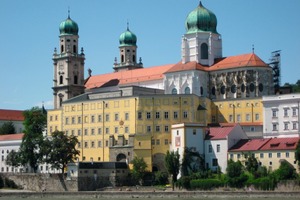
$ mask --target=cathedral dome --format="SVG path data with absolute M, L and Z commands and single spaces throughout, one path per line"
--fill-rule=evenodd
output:
M 137 38 L 135 34 L 130 31 L 128 27 L 127 26 L 127 30 L 125 32 L 120 35 L 119 40 L 120 46 L 136 46 Z
M 65 21 L 61 22 L 60 27 L 59 25 L 60 35 L 78 35 L 79 28 L 78 27 L 77 23 L 70 18 L 70 16 L 68 16 L 68 17 Z
M 204 32 L 210 32 L 217 33 L 216 27 L 217 25 L 217 19 L 214 13 L 204 7 L 200 0 L 200 3 L 198 7 L 191 12 L 189 14 L 186 19 L 185 26 L 186 26 L 187 34 L 189 33 Z

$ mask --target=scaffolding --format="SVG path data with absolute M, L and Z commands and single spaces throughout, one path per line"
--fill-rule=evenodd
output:
M 281 50 L 276 50 L 278 51 L 273 51 L 271 54 L 272 57 L 271 57 L 269 65 L 272 67 L 273 71 L 273 78 L 275 93 L 278 92 L 281 84 L 281 72 L 280 65 L 281 61 L 280 60 Z

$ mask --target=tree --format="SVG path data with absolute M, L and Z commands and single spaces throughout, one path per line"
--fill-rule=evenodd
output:
M 5 122 L 1 125 L 3 126 L 0 126 L 0 135 L 9 134 L 15 134 L 16 132 L 15 127 L 13 123 L 14 122 L 8 121 L 10 122 Z
M 133 168 L 132 172 L 133 176 L 135 179 L 136 180 L 141 184 L 139 185 L 142 185 L 143 179 L 146 173 L 147 164 L 146 163 L 142 157 L 141 158 L 137 157 L 134 157 L 133 161 L 132 159 Z
M 7 155 L 6 162 L 6 164 L 10 166 L 17 167 L 21 166 L 20 165 L 20 156 L 19 152 L 17 152 L 13 150 Z
M 257 159 L 254 156 L 254 155 L 249 154 L 247 160 L 245 164 L 246 166 L 246 170 L 251 173 L 254 174 L 257 170 L 259 166 Z
M 245 182 L 247 181 L 248 177 L 244 174 L 243 170 L 243 166 L 240 161 L 235 162 L 231 160 L 229 160 L 228 163 L 227 170 L 226 168 L 227 173 L 227 177 L 229 186 L 234 187 L 243 187 Z
M 297 160 L 298 167 L 300 170 L 300 140 L 299 140 L 296 148 L 295 156 L 296 162 Z
M 25 119 L 24 120 L 24 136 L 21 144 L 19 153 L 20 157 L 20 164 L 24 165 L 24 166 L 28 164 L 32 168 L 35 173 L 38 167 L 38 164 L 42 162 L 43 156 L 40 152 L 40 149 L 42 145 L 43 141 L 43 133 L 45 129 L 46 125 L 46 115 L 43 111 L 43 110 L 37 107 L 33 107 L 32 109 L 24 111 L 23 115 L 24 115 Z
M 199 152 L 195 151 L 194 151 L 190 148 L 187 147 L 184 149 L 184 153 L 181 166 L 181 172 L 182 176 L 188 176 L 192 173 L 198 172 L 200 171 L 204 171 L 205 168 L 204 161 L 203 157 L 201 156 Z
M 174 185 L 177 180 L 177 177 L 179 173 L 180 167 L 180 163 L 179 158 L 180 160 L 180 156 L 177 150 L 176 152 L 173 151 L 169 152 L 168 150 L 167 153 L 165 157 L 165 163 L 168 173 L 172 175 L 172 189 L 174 192 Z
M 283 160 L 280 162 L 280 166 L 275 172 L 275 173 L 278 177 L 279 180 L 284 180 L 295 179 L 297 176 L 296 171 L 292 164 L 285 160 Z
M 67 136 L 61 131 L 56 131 L 51 134 L 52 138 L 46 138 L 41 149 L 41 151 L 44 156 L 44 161 L 49 164 L 53 167 L 61 170 L 62 174 L 64 174 L 64 170 L 69 162 L 75 161 L 76 157 L 76 156 L 80 155 L 80 151 L 76 149 L 76 144 L 77 146 L 78 141 L 77 137 L 73 136 Z

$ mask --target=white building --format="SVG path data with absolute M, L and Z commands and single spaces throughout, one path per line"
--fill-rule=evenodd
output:
M 206 167 L 213 170 L 217 170 L 218 166 L 220 167 L 222 172 L 226 173 L 227 164 L 228 160 L 227 156 L 228 152 L 229 149 L 236 144 L 239 140 L 244 139 L 248 139 L 247 135 L 239 124 L 234 125 L 236 126 L 218 127 L 210 127 L 207 131 L 204 144 L 204 150 Z
M 300 117 L 299 112 L 300 94 L 294 94 L 277 95 L 271 96 L 264 96 L 262 101 L 263 105 L 263 113 L 264 117 L 263 128 L 264 126 L 263 135 L 265 137 L 299 137 L 299 125 Z
M 16 133 L 22 133 L 24 128 L 23 122 L 24 120 L 23 111 L 21 110 L 12 110 L 0 109 L 0 125 L 1 127 L 4 123 L 11 122 L 12 122 L 15 128 Z

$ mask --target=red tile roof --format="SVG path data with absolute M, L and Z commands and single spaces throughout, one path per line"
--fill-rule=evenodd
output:
M 263 122 L 239 122 L 241 123 L 237 123 L 239 124 L 242 126 L 262 126 L 263 124 Z M 236 124 L 236 123 L 220 123 L 221 126 L 232 126 Z
M 208 133 L 206 137 L 206 140 L 213 140 L 226 139 L 226 138 L 235 127 L 236 126 L 226 126 L 224 127 L 211 127 L 208 129 Z
M 14 134 L 0 135 L 0 141 L 5 141 L 18 140 L 22 140 L 22 139 L 24 135 L 23 133 L 17 133 L 19 134 Z
M 147 68 L 123 71 L 115 72 L 107 74 L 104 74 L 92 76 L 88 79 L 85 85 L 86 88 L 89 89 L 93 88 L 119 85 L 124 85 L 134 83 L 149 81 L 162 79 L 165 77 L 162 75 L 172 67 L 174 66 L 174 64 L 170 64 L 168 65 L 158 66 Z
M 269 67 L 269 65 L 268 65 L 263 61 L 255 54 L 253 53 L 249 53 L 251 54 L 246 54 L 234 56 L 227 57 L 216 63 L 213 66 L 209 67 L 209 69 L 210 71 L 214 71 L 218 70 L 235 68 L 244 67 Z
M 10 110 L 0 109 L 0 120 L 11 121 L 24 121 L 23 111 L 19 110 Z
M 164 75 L 162 74 L 173 72 L 192 70 L 212 71 L 243 67 L 269 67 L 266 63 L 261 60 L 255 53 L 249 53 L 251 54 L 246 54 L 234 56 L 230 56 L 225 58 L 218 59 L 215 64 L 210 67 L 201 65 L 194 61 L 183 64 L 181 61 L 176 64 L 171 64 L 139 69 L 123 71 L 116 72 L 105 74 L 97 75 L 89 77 L 86 81 L 85 86 L 88 89 L 111 86 L 122 85 L 155 80 L 163 79 Z
M 230 149 L 229 151 L 234 151 L 232 152 L 239 151 L 237 152 L 248 151 L 254 151 L 258 150 L 270 140 L 272 139 L 270 138 L 266 139 L 254 139 L 248 140 L 250 139 L 245 139 L 241 140 Z
M 273 138 L 260 149 L 263 150 L 291 150 L 296 149 L 298 142 L 300 138 L 298 137 L 294 137 L 296 138 Z

